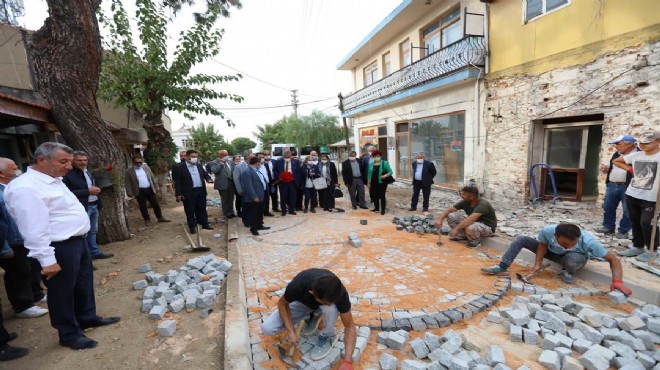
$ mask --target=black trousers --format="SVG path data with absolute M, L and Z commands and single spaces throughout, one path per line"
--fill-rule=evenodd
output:
M 423 209 L 427 211 L 429 207 L 429 203 L 431 188 L 430 184 L 425 186 L 423 185 L 422 181 L 418 180 L 413 180 L 413 193 L 411 203 L 411 208 L 416 209 L 418 204 L 420 189 L 423 195 Z
M 184 209 L 187 218 L 187 222 L 190 230 L 196 230 L 196 225 L 198 224 L 204 227 L 209 227 L 206 206 L 206 195 L 204 187 L 199 188 L 193 188 L 192 196 L 188 197 L 184 197 L 183 201 Z
M 295 183 L 291 182 L 291 183 L 279 183 L 280 201 L 281 211 L 285 211 L 292 212 L 296 210 L 297 194 L 296 187 Z
M 383 183 L 371 183 L 370 188 L 370 195 L 373 200 L 374 204 L 374 210 L 380 210 L 384 213 L 386 206 L 386 198 L 385 193 L 386 195 L 387 184 Z
M 1 302 L 0 303 L 0 346 L 7 344 L 7 343 L 9 339 L 9 334 L 4 326 L 3 322 L 3 318 Z
M 244 221 L 247 227 L 254 231 L 258 230 L 263 225 L 263 221 L 264 217 L 263 214 L 263 210 L 264 202 L 247 202 L 243 204 L 244 206 L 243 215 L 244 213 Z
M 55 256 L 61 268 L 60 272 L 45 282 L 48 289 L 48 307 L 52 326 L 58 331 L 60 342 L 68 342 L 76 340 L 82 336 L 81 326 L 99 319 L 96 310 L 93 282 L 93 270 L 91 257 L 84 237 L 75 237 L 65 241 L 51 243 L 55 250 Z
M 325 210 L 333 209 L 335 208 L 335 204 L 334 191 L 336 187 L 336 183 L 330 183 L 327 188 L 318 191 L 319 197 L 319 202 L 321 207 Z
M 655 202 L 652 202 L 636 198 L 626 195 L 626 205 L 628 209 L 628 216 L 632 224 L 633 246 L 641 249 L 645 246 L 649 247 L 651 241 L 652 225 L 653 217 L 656 211 L 655 208 Z M 655 250 L 658 250 L 660 236 L 658 231 L 656 231 L 655 240 Z
M 153 190 L 149 186 L 149 188 L 139 188 L 139 194 L 136 198 L 138 203 L 141 214 L 144 220 L 149 220 L 150 218 L 147 207 L 147 200 L 151 205 L 157 219 L 161 219 L 163 217 L 162 214 L 157 197 Z
M 261 207 L 262 209 L 262 215 L 266 216 L 265 215 L 269 213 L 270 205 L 270 190 L 270 186 L 269 184 L 264 192 L 264 200 Z
M 269 185 L 269 189 L 272 186 L 274 191 L 270 192 L 269 190 L 269 195 L 272 205 L 272 210 L 275 211 L 279 211 L 278 191 L 278 186 L 275 185 Z
M 22 245 L 15 245 L 11 247 L 14 251 L 14 257 L 9 259 L 0 259 L 0 265 L 5 271 L 4 282 L 8 298 L 12 306 L 14 312 L 19 313 L 33 306 L 34 302 L 38 301 L 44 297 L 43 289 L 41 286 L 41 268 L 38 262 L 34 259 L 28 257 L 28 250 Z M 36 261 L 36 266 L 32 265 Z
M 234 186 L 234 188 L 235 202 L 234 200 L 236 211 L 238 216 L 241 216 L 242 214 L 242 206 L 243 204 L 242 197 Z
M 222 204 L 222 209 L 223 215 L 228 216 L 234 215 L 234 207 L 235 189 L 232 180 L 228 180 L 228 186 L 226 190 L 218 190 L 221 198 Z

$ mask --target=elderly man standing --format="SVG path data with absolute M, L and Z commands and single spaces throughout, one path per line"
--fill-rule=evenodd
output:
M 616 151 L 612 156 L 609 162 L 609 166 L 605 165 L 601 166 L 601 171 L 607 173 L 606 184 L 606 192 L 602 207 L 604 211 L 603 218 L 602 227 L 597 228 L 593 231 L 606 234 L 614 234 L 616 230 L 616 212 L 620 202 L 622 206 L 623 214 L 619 223 L 619 228 L 617 238 L 622 239 L 627 239 L 628 233 L 632 228 L 627 209 L 625 192 L 632 179 L 632 174 L 623 169 L 613 165 L 613 161 L 617 158 L 639 150 L 636 146 L 636 139 L 632 136 L 626 135 L 617 138 L 609 144 L 615 145 Z
M 255 156 L 253 153 L 248 153 L 245 157 L 243 161 L 234 166 L 233 173 L 234 184 L 236 188 L 237 198 L 240 198 L 240 203 L 237 203 L 237 208 L 238 214 L 241 218 L 244 225 L 247 227 L 247 217 L 243 211 L 244 206 L 246 201 L 243 198 L 244 193 L 241 180 L 242 180 L 241 175 L 243 171 L 249 168 L 249 160 Z
M 120 321 L 119 317 L 102 318 L 97 315 L 94 294 L 92 263 L 85 236 L 90 228 L 90 220 L 84 208 L 73 193 L 65 186 L 61 179 L 72 168 L 73 150 L 61 143 L 47 142 L 40 145 L 34 153 L 35 164 L 28 168 L 27 172 L 10 183 L 5 192 L 5 199 L 9 213 L 15 220 L 24 238 L 26 248 L 30 251 L 28 256 L 36 258 L 40 262 L 48 290 L 48 306 L 50 313 L 51 325 L 58 330 L 60 344 L 77 350 L 97 347 L 97 342 L 85 336 L 81 330 L 89 328 L 112 324 Z
M 441 228 L 444 221 L 446 218 L 451 231 L 449 232 L 450 240 L 455 240 L 468 239 L 468 248 L 477 248 L 480 244 L 482 238 L 492 236 L 496 229 L 497 225 L 497 220 L 494 208 L 490 204 L 487 200 L 480 198 L 478 188 L 471 186 L 466 186 L 461 189 L 462 201 L 447 209 L 441 214 L 435 225 L 438 229 Z M 457 210 L 462 210 L 466 213 L 467 217 L 457 214 Z
M 275 212 L 279 212 L 278 191 L 277 192 L 276 180 L 277 180 L 274 176 L 273 165 L 271 153 L 268 149 L 263 151 L 264 156 L 264 160 L 263 165 L 265 169 L 268 174 L 269 184 L 269 193 L 270 201 L 272 204 L 272 210 Z M 265 210 L 268 211 L 268 209 Z
M 229 219 L 234 218 L 236 215 L 234 211 L 234 200 L 235 192 L 233 176 L 233 162 L 231 157 L 229 157 L 227 150 L 220 150 L 217 154 L 217 158 L 207 164 L 209 168 L 210 172 L 214 174 L 214 189 L 218 190 L 221 198 L 223 215 Z
M 431 161 L 426 160 L 423 153 L 416 154 L 416 161 L 412 164 L 413 174 L 413 193 L 411 201 L 411 206 L 409 211 L 416 211 L 419 198 L 420 189 L 423 195 L 423 212 L 429 212 L 429 202 L 431 187 L 434 178 L 437 173 L 435 166 Z
M 183 203 L 189 229 L 192 234 L 196 233 L 198 223 L 204 230 L 214 230 L 209 224 L 206 206 L 206 199 L 207 193 L 204 181 L 212 182 L 211 177 L 207 174 L 202 165 L 198 163 L 198 152 L 194 150 L 188 150 L 186 153 L 186 161 L 172 167 L 172 176 L 175 186 L 176 201 L 182 201 Z
M 125 188 L 127 196 L 131 197 L 135 197 L 138 203 L 141 214 L 147 226 L 151 225 L 151 220 L 148 212 L 147 201 L 151 204 L 158 222 L 170 222 L 170 220 L 164 218 L 156 195 L 158 191 L 156 180 L 148 165 L 144 161 L 142 157 L 133 157 L 133 166 L 125 171 Z
M 71 191 L 76 196 L 87 212 L 90 220 L 90 229 L 87 234 L 87 244 L 91 254 L 92 259 L 107 259 L 113 257 L 114 254 L 101 252 L 96 243 L 96 237 L 98 230 L 99 211 L 102 206 L 98 195 L 102 190 L 95 185 L 95 180 L 87 168 L 88 162 L 88 157 L 86 153 L 82 151 L 75 151 L 73 154 L 73 168 L 63 177 L 62 181 Z
M 341 172 L 343 180 L 348 190 L 353 210 L 357 210 L 358 204 L 361 209 L 368 209 L 365 202 L 365 195 L 364 186 L 366 183 L 366 172 L 363 171 L 362 159 L 358 158 L 355 151 L 351 151 L 347 160 L 342 163 L 342 172 Z

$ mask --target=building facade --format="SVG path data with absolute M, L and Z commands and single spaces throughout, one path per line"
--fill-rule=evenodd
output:
M 626 134 L 636 135 L 643 131 L 660 127 L 659 87 L 660 83 L 660 14 L 655 0 L 612 1 L 592 0 L 497 0 L 488 5 L 490 56 L 486 80 L 485 131 L 486 153 L 483 184 L 487 196 L 496 202 L 522 204 L 536 196 L 529 172 L 533 164 L 544 163 L 552 167 L 558 192 L 562 199 L 580 201 L 596 200 L 605 193 L 604 174 L 599 171 L 599 164 L 607 164 L 615 149 L 608 143 L 618 136 Z M 554 193 L 548 171 L 537 166 L 535 177 L 540 196 L 553 197 Z
M 449 1 L 445 0 L 424 1 L 404 0 L 338 64 L 338 69 L 350 71 L 352 75 L 353 93 L 342 96 L 343 114 L 353 126 L 356 151 L 363 154 L 367 145 L 374 145 L 381 150 L 384 159 L 389 161 L 398 179 L 411 179 L 411 163 L 420 152 L 434 162 L 438 171 L 435 182 L 443 187 L 456 188 L 483 173 L 484 141 L 480 136 L 484 130 L 479 107 L 484 101 L 482 81 L 488 52 L 485 36 L 485 5 L 476 0 Z

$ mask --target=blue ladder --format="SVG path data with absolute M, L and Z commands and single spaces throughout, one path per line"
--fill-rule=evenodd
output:
M 548 164 L 544 163 L 536 163 L 531 166 L 530 171 L 530 176 L 533 189 L 535 197 L 532 201 L 532 205 L 536 205 L 539 200 L 543 201 L 543 197 L 540 196 L 535 180 L 534 170 L 537 166 L 541 166 L 546 167 L 548 171 L 550 176 L 552 186 L 554 194 L 554 198 L 552 199 L 551 204 L 556 204 L 556 200 L 560 200 L 557 190 L 553 170 Z

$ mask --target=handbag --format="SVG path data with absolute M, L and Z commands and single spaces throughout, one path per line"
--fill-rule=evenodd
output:
M 327 188 L 327 183 L 324 177 L 313 178 L 312 181 L 313 187 L 317 190 L 322 190 Z
M 394 177 L 391 175 L 382 179 L 383 183 L 388 185 L 394 183 L 396 181 Z
M 338 188 L 335 188 L 333 196 L 335 197 L 333 198 L 343 198 L 344 195 L 341 189 L 337 187 Z

